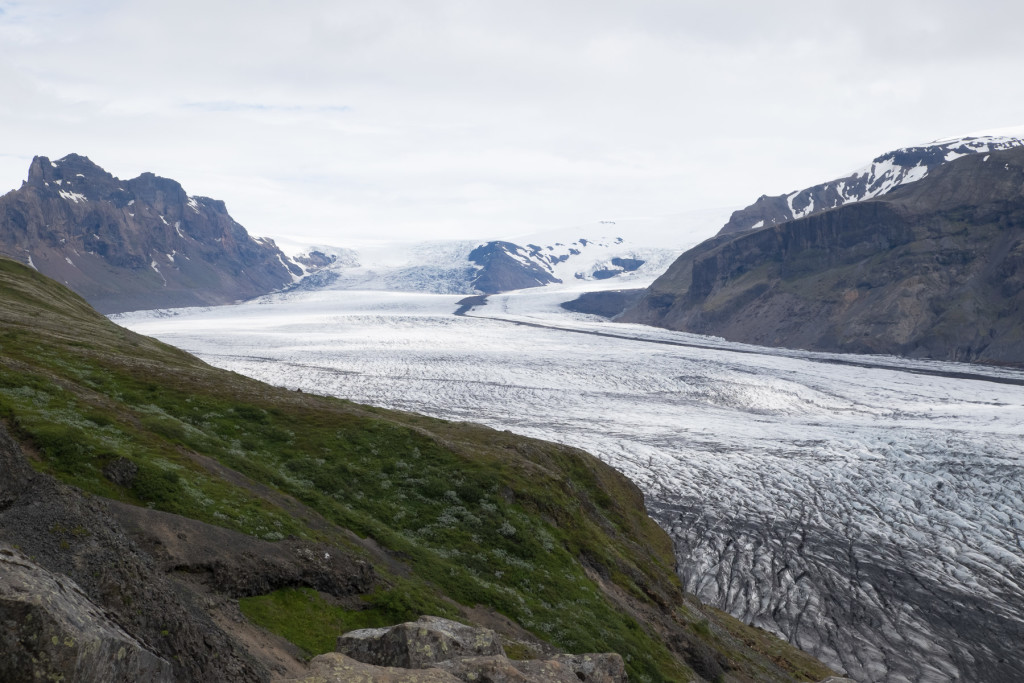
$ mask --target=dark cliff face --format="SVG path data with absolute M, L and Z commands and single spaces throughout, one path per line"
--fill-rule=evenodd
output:
M 53 163 L 45 157 L 35 157 L 23 187 L 0 197 L 0 253 L 29 264 L 41 272 L 71 287 L 103 313 L 150 308 L 226 303 L 267 293 L 292 282 L 303 271 L 284 256 L 272 241 L 253 239 L 227 212 L 223 202 L 202 197 L 189 197 L 179 183 L 147 172 L 132 180 L 119 180 L 83 156 L 71 154 Z
M 945 164 L 921 180 L 895 190 L 881 198 L 860 202 L 767 228 L 719 236 L 685 253 L 619 321 L 646 323 L 757 344 L 845 352 L 882 353 L 976 362 L 1024 364 L 1024 150 L 1016 149 L 984 155 L 973 155 Z

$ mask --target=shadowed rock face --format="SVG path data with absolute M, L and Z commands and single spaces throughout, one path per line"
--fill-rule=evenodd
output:
M 831 351 L 887 354 L 975 362 L 1022 364 L 1024 360 L 1024 152 L 1019 148 L 987 155 L 974 155 L 943 165 L 928 176 L 877 199 L 856 203 L 772 227 L 716 237 L 683 254 L 648 290 L 642 299 L 618 319 L 624 322 L 637 322 L 763 345 Z
M 45 157 L 36 157 L 30 166 L 28 180 L 17 190 L 0 197 L 0 253 L 12 257 L 69 286 L 103 313 L 177 306 L 221 304 L 264 294 L 290 284 L 303 270 L 286 258 L 271 240 L 253 239 L 228 213 L 223 202 L 203 197 L 190 197 L 177 182 L 147 172 L 132 180 L 119 180 L 83 156 L 71 154 L 53 163 Z
M 0 647 L 5 655 L 0 660 L 0 679 L 7 681 L 34 680 L 69 680 L 100 683 L 170 682 L 174 680 L 171 665 L 148 650 L 109 619 L 102 610 L 90 601 L 76 584 L 63 576 L 51 574 L 8 545 L 0 544 Z
M 283 586 L 306 585 L 340 596 L 369 591 L 376 579 L 369 565 L 334 548 L 299 540 L 274 543 L 174 515 L 88 496 L 28 467 L 25 454 L 0 423 L 0 583 L 0 681 L 34 680 L 34 670 L 76 681 L 206 681 L 246 682 L 271 680 L 267 665 L 254 659 L 235 635 L 213 621 L 208 611 L 229 597 L 261 594 Z M 40 641 L 56 638 L 62 647 L 51 649 Z

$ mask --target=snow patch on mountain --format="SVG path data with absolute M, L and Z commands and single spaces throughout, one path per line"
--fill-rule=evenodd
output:
M 72 202 L 76 203 L 82 202 L 86 202 L 87 198 L 83 194 L 69 191 L 61 190 L 59 193 L 61 197 Z
M 355 241 L 346 246 L 289 244 L 282 240 L 282 247 L 304 271 L 297 288 L 305 289 L 392 291 L 466 295 L 581 281 L 609 281 L 608 287 L 643 287 L 661 274 L 682 251 L 710 236 L 729 212 L 724 208 L 665 217 L 611 220 L 489 241 L 439 240 L 412 242 Z
M 844 177 L 775 197 L 763 196 L 750 206 L 735 212 L 721 230 L 722 234 L 738 232 L 786 222 L 853 202 L 863 201 L 886 194 L 903 185 L 919 181 L 939 166 L 972 154 L 982 154 L 1024 146 L 1024 127 L 1003 129 L 938 140 L 920 145 L 897 149 L 881 155 L 868 164 Z

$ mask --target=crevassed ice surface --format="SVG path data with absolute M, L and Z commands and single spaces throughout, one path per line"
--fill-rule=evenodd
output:
M 495 296 L 464 318 L 453 315 L 459 297 L 375 292 L 316 292 L 275 296 L 237 306 L 121 315 L 116 321 L 197 354 L 210 362 L 275 384 L 458 420 L 474 421 L 587 449 L 630 476 L 645 491 L 650 512 L 675 540 L 681 576 L 688 591 L 746 621 L 778 633 L 859 681 L 1024 681 L 1024 373 L 953 364 L 777 351 L 639 326 L 616 325 L 565 313 L 555 304 L 571 296 L 548 290 Z M 942 374 L 980 374 L 986 377 L 964 378 Z

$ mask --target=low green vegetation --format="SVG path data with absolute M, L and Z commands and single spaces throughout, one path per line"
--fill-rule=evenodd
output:
M 254 486 L 291 496 L 336 526 L 373 539 L 409 567 L 411 575 L 365 597 L 360 610 L 330 604 L 312 590 L 294 588 L 240 601 L 244 614 L 313 654 L 333 649 L 335 636 L 345 629 L 391 624 L 427 613 L 456 616 L 459 606 L 485 605 L 507 616 L 540 638 L 570 652 L 617 651 L 625 657 L 633 681 L 680 681 L 692 678 L 690 667 L 621 607 L 623 598 L 664 610 L 683 602 L 669 539 L 645 514 L 641 493 L 624 478 L 583 452 L 479 427 L 359 406 L 343 401 L 279 389 L 209 367 L 185 353 L 120 328 L 94 313 L 74 294 L 19 265 L 0 258 L 0 417 L 36 455 L 35 466 L 91 493 L 175 513 L 273 541 L 291 537 L 325 540 L 324 528 L 313 527 Z
M 265 595 L 239 599 L 239 606 L 244 615 L 255 623 L 282 636 L 305 651 L 310 656 L 334 650 L 338 635 L 355 629 L 376 628 L 414 620 L 424 614 L 451 616 L 451 609 L 431 595 L 425 594 L 419 585 L 399 580 L 393 588 L 372 593 L 363 598 L 365 605 L 357 610 L 333 603 L 311 588 L 284 588 Z

